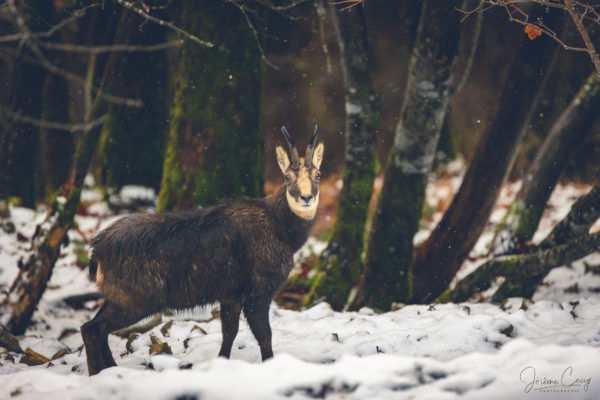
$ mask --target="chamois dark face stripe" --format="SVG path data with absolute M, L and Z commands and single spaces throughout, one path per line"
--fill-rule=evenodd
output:
M 299 216 L 306 219 L 313 219 L 315 214 L 319 196 L 319 187 L 318 170 L 311 162 L 308 168 L 303 157 L 298 166 L 291 165 L 286 172 L 286 181 L 285 183 L 288 201 L 291 210 Z

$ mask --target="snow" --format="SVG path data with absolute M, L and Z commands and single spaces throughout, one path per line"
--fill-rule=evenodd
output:
M 381 314 L 367 308 L 354 312 L 335 312 L 325 302 L 302 311 L 285 310 L 273 304 L 270 312 L 275 358 L 262 363 L 258 346 L 244 319 L 241 324 L 229 361 L 217 357 L 221 341 L 221 327 L 214 306 L 161 315 L 162 322 L 147 332 L 132 336 L 127 350 L 127 339 L 111 334 L 109 344 L 118 365 L 89 378 L 79 326 L 94 316 L 98 303 L 89 301 L 83 309 L 72 309 L 61 300 L 68 296 L 96 291 L 95 287 L 87 278 L 87 272 L 76 265 L 76 247 L 118 218 L 98 194 L 91 191 L 83 196 L 89 204 L 87 215 L 77 215 L 78 230 L 70 232 L 70 244 L 63 249 L 46 292 L 25 335 L 19 338 L 20 345 L 50 358 L 64 348 L 68 354 L 49 363 L 32 367 L 20 363 L 20 355 L 0 352 L 0 399 L 295 399 L 318 398 L 347 399 L 600 399 L 600 276 L 589 271 L 587 265 L 600 265 L 600 254 L 596 253 L 572 264 L 552 270 L 530 301 L 514 298 L 499 306 L 486 303 L 470 303 L 400 306 L 397 310 Z M 37 211 L 12 207 L 10 218 L 16 229 L 15 233 L 0 232 L 0 291 L 6 290 L 18 272 L 17 260 L 28 253 L 30 242 L 17 239 L 17 232 L 29 240 L 45 217 L 44 209 Z M 543 223 L 547 231 L 566 212 L 576 197 L 589 189 L 568 185 L 559 186 Z M 433 207 L 452 194 L 460 179 L 451 177 L 444 185 L 446 193 L 428 189 L 428 200 Z M 312 238 L 296 257 L 297 262 L 323 250 L 325 243 Z M 154 202 L 154 193 L 134 188 L 132 197 L 121 192 L 121 198 Z M 149 354 L 153 339 L 168 344 L 173 354 Z M 504 211 L 517 187 L 506 185 L 497 207 Z M 488 235 L 501 214 L 498 210 L 486 231 Z M 479 261 L 464 263 L 462 274 L 476 265 Z M 485 244 L 479 244 L 476 251 L 485 252 Z

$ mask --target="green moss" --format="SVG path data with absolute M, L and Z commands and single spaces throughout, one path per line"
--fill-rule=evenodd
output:
M 254 197 L 263 196 L 263 155 L 264 139 L 261 126 L 262 74 L 261 58 L 256 46 L 256 42 L 241 13 L 232 5 L 219 2 L 203 1 L 184 3 L 182 12 L 184 28 L 214 43 L 216 47 L 208 49 L 190 41 L 182 47 L 178 71 L 174 80 L 175 97 L 172 105 L 168 146 L 159 201 L 161 210 L 202 204 L 213 204 L 225 198 L 240 195 Z M 181 190 L 174 188 L 174 184 L 167 181 L 167 176 L 178 179 Z M 173 168 L 179 169 L 181 176 L 173 176 Z
M 340 196 L 338 210 L 328 247 L 320 261 L 319 268 L 320 278 L 315 280 L 306 299 L 306 303 L 323 298 L 329 302 L 333 309 L 340 310 L 344 308 L 349 295 L 357 280 L 363 271 L 362 255 L 364 247 L 364 231 L 367 218 L 369 200 L 372 193 L 374 174 L 374 157 L 359 168 L 347 168 L 344 174 L 344 188 Z
M 448 287 L 436 300 L 436 302 L 443 303 L 448 303 L 453 302 L 453 291 L 449 288 Z
M 392 302 L 407 302 L 411 299 L 415 284 L 411 268 L 413 249 L 413 238 L 418 229 L 425 193 L 426 177 L 418 174 L 407 174 L 390 162 L 385 178 L 385 183 L 379 201 L 378 208 L 372 223 L 372 233 L 369 239 L 365 277 L 364 295 L 369 306 L 376 307 L 388 311 Z
M 88 253 L 85 247 L 86 242 L 80 241 L 75 241 L 74 244 L 74 253 L 76 256 L 76 263 L 78 267 L 82 268 L 82 269 L 87 267 L 89 263 L 89 258 Z
M 514 234 L 520 242 L 524 242 L 532 239 L 537 229 L 540 220 L 543 213 L 543 209 L 533 206 L 528 207 L 521 207 L 518 215 L 514 215 L 518 222 L 515 228 Z

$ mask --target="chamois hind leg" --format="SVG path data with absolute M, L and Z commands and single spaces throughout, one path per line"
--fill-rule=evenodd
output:
M 87 357 L 88 370 L 90 375 L 97 374 L 102 370 L 116 365 L 108 344 L 108 334 L 116 330 L 131 325 L 146 316 L 139 313 L 133 312 L 134 310 L 124 308 L 112 303 L 107 300 L 104 305 L 99 311 L 93 319 L 82 325 L 81 330 Z
M 221 357 L 229 358 L 230 356 L 232 345 L 238 332 L 239 324 L 239 319 L 242 307 L 241 301 L 235 300 L 226 300 L 221 302 L 220 307 L 220 315 L 223 339 L 219 355 Z
M 260 347 L 262 359 L 263 361 L 273 357 L 272 344 L 272 337 L 269 319 L 270 298 L 266 299 L 261 299 L 257 301 L 247 301 L 244 305 L 243 309 L 249 325 Z

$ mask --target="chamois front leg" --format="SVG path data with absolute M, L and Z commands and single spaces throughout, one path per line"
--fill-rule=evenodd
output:
M 260 347 L 262 359 L 263 361 L 273 357 L 272 344 L 272 335 L 269 320 L 269 310 L 271 299 L 267 298 L 256 301 L 247 301 L 244 305 L 244 312 L 251 330 L 253 333 Z
M 228 359 L 230 356 L 232 345 L 238 332 L 239 324 L 239 319 L 242 307 L 241 301 L 233 300 L 226 300 L 221 302 L 220 316 L 222 328 L 223 342 L 219 354 L 220 357 L 224 357 Z

